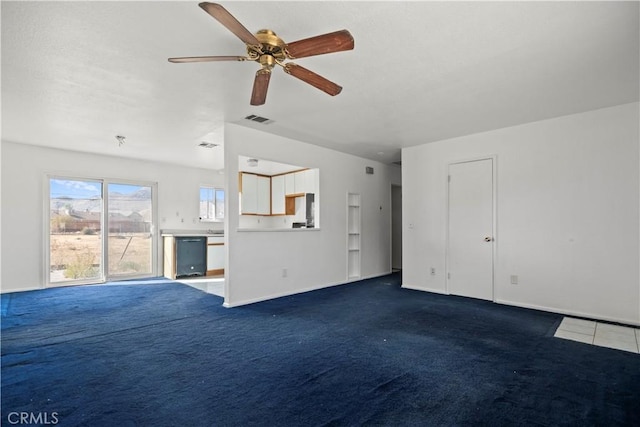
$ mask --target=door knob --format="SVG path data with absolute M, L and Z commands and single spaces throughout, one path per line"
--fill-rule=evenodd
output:
M 486 242 L 490 242 L 494 239 L 492 237 L 488 236 L 484 238 L 484 241 Z

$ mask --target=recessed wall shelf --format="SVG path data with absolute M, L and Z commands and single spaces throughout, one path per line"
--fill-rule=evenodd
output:
M 360 194 L 354 193 L 348 193 L 347 198 L 347 280 L 354 280 L 360 279 L 361 275 L 361 223 L 360 200 Z

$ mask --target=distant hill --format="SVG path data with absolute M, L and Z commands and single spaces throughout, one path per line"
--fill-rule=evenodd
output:
M 135 192 L 128 194 L 124 194 L 115 192 L 109 193 L 109 210 L 112 212 L 117 212 L 127 216 L 133 212 L 138 213 L 145 217 L 149 215 L 151 196 L 151 190 L 148 188 L 143 188 Z M 62 214 L 64 211 L 89 212 L 100 212 L 102 209 L 102 200 L 98 197 L 86 199 L 78 199 L 66 197 L 50 198 L 50 209 L 54 212 Z

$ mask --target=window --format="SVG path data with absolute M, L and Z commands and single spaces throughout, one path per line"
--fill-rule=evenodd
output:
M 215 222 L 224 220 L 224 190 L 212 187 L 204 186 L 200 186 L 200 221 L 210 221 Z

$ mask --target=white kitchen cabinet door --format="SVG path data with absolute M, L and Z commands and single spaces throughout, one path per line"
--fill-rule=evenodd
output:
M 317 169 L 308 169 L 304 171 L 304 178 L 305 182 L 304 187 L 305 193 L 316 193 Z
M 258 176 L 253 174 L 243 173 L 241 175 L 242 188 L 241 197 L 241 214 L 254 214 L 258 213 Z
M 207 250 L 207 269 L 208 271 L 224 269 L 225 261 L 225 250 L 224 245 L 218 244 L 211 245 L 210 243 Z
M 305 189 L 306 182 L 305 179 L 305 171 L 294 172 L 294 194 L 301 194 L 306 192 Z
M 290 195 L 295 194 L 295 182 L 294 173 L 288 173 L 284 175 L 285 179 L 285 195 Z
M 271 177 L 271 211 L 272 215 L 278 215 L 285 214 L 285 179 L 286 175 L 279 175 Z
M 257 214 L 262 215 L 271 215 L 271 178 L 264 176 L 257 176 Z

